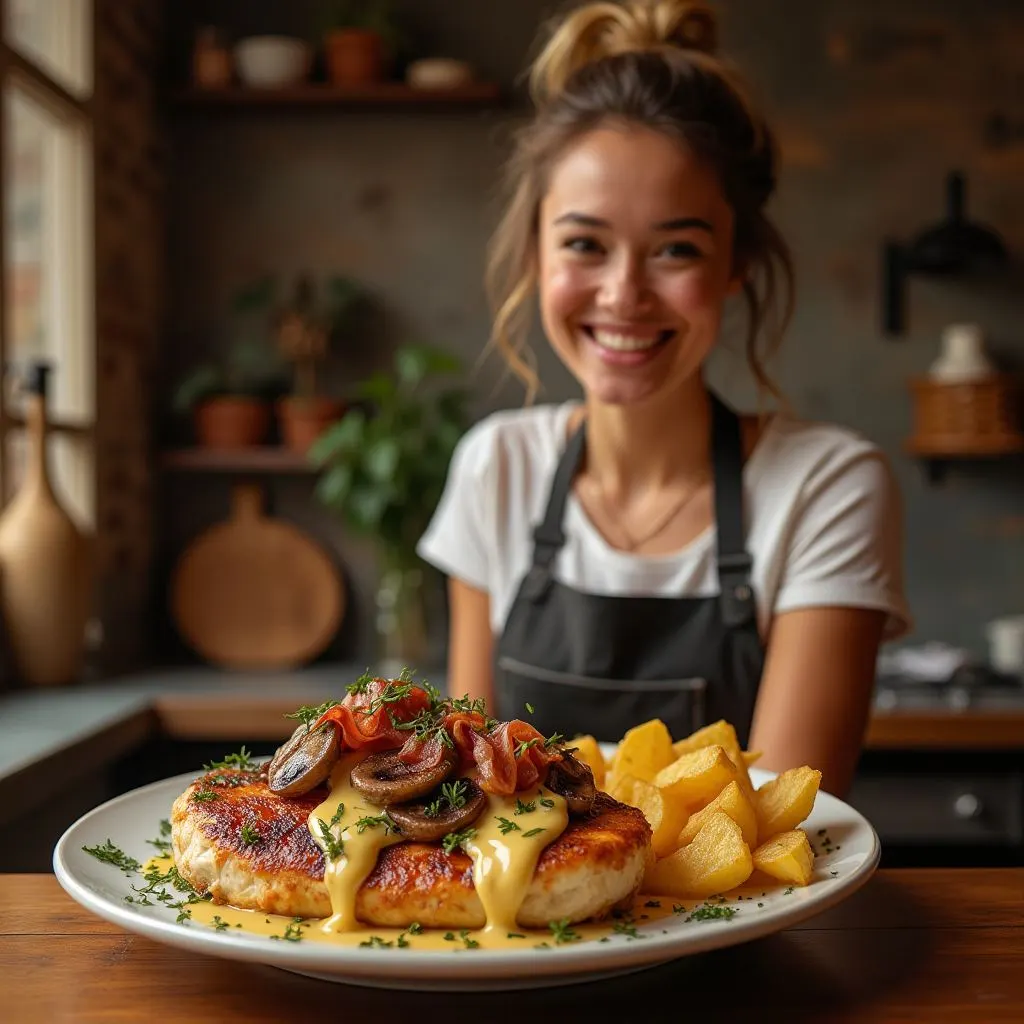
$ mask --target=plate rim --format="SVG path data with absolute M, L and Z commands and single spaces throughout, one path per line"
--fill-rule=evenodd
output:
M 590 942 L 550 947 L 541 958 L 531 946 L 522 950 L 478 950 L 464 957 L 451 950 L 421 950 L 397 958 L 394 951 L 323 944 L 269 943 L 265 936 L 224 933 L 181 925 L 119 904 L 91 888 L 68 862 L 68 854 L 83 844 L 80 837 L 111 811 L 145 800 L 154 791 L 175 786 L 182 790 L 202 772 L 192 771 L 155 781 L 111 798 L 82 815 L 66 829 L 54 847 L 52 864 L 59 885 L 80 905 L 110 923 L 154 941 L 203 954 L 292 970 L 301 968 L 328 973 L 340 980 L 359 983 L 359 976 L 410 981 L 482 982 L 522 976 L 526 953 L 531 976 L 582 976 L 638 965 L 656 965 L 710 950 L 736 945 L 781 932 L 836 906 L 864 886 L 876 872 L 882 852 L 877 831 L 859 811 L 828 793 L 821 794 L 838 804 L 870 836 L 871 846 L 864 859 L 847 874 L 833 880 L 812 900 L 797 900 L 791 907 L 777 908 L 762 921 L 747 917 L 739 926 L 730 920 L 702 922 L 699 933 L 646 934 L 641 941 L 614 936 L 609 944 Z M 752 766 L 751 773 L 769 779 L 778 774 Z

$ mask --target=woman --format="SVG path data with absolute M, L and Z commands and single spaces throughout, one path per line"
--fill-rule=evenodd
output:
M 705 388 L 701 366 L 717 343 L 727 299 L 743 302 L 749 319 L 745 352 L 758 382 L 772 391 L 760 354 L 784 325 L 792 293 L 789 251 L 764 211 L 775 185 L 776 159 L 771 135 L 728 67 L 714 56 L 714 22 L 707 8 L 680 0 L 588 5 L 566 16 L 531 69 L 537 116 L 521 136 L 511 167 L 512 198 L 493 243 L 490 273 L 496 308 L 494 339 L 531 390 L 536 386 L 524 347 L 527 309 L 536 294 L 547 339 L 582 387 L 584 401 L 494 414 L 468 431 L 453 460 L 446 491 L 419 551 L 450 578 L 449 690 L 486 698 L 500 718 L 525 715 L 542 729 L 614 740 L 638 722 L 659 716 L 678 737 L 705 721 L 726 717 L 771 770 L 807 763 L 822 769 L 822 787 L 841 795 L 851 782 L 869 709 L 878 646 L 909 625 L 902 593 L 900 503 L 883 457 L 871 444 L 844 429 L 787 418 L 739 416 Z

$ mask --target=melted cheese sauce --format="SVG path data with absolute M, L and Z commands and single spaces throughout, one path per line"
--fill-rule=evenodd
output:
M 381 849 L 404 840 L 401 834 L 389 831 L 379 819 L 384 809 L 371 803 L 350 785 L 351 767 L 365 755 L 356 753 L 344 756 L 331 772 L 329 796 L 308 815 L 311 836 L 325 854 L 325 879 L 333 914 L 324 920 L 291 918 L 202 901 L 189 905 L 192 921 L 224 931 L 234 929 L 289 941 L 314 941 L 346 946 L 447 950 L 545 947 L 564 942 L 605 939 L 624 927 L 615 920 L 571 926 L 567 932 L 521 928 L 516 918 L 543 850 L 560 836 L 569 822 L 565 800 L 542 786 L 507 798 L 488 794 L 485 809 L 469 827 L 475 832 L 462 846 L 473 862 L 474 887 L 485 912 L 486 926 L 479 930 L 450 930 L 412 926 L 403 930 L 365 925 L 356 918 L 356 893 L 373 871 Z M 680 902 L 637 895 L 630 916 L 637 923 L 673 915 Z M 172 864 L 172 858 L 155 858 L 149 863 L 165 872 Z

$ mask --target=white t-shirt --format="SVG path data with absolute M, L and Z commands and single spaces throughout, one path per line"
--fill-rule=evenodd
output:
M 792 420 L 777 414 L 766 427 L 743 469 L 747 549 L 753 560 L 752 577 L 762 635 L 775 614 L 793 609 L 826 606 L 852 606 L 887 611 L 886 639 L 901 635 L 911 627 L 902 582 L 902 511 L 900 497 L 885 458 L 874 445 L 851 431 L 832 425 Z M 575 402 L 493 413 L 470 429 L 457 446 L 442 499 L 418 548 L 420 556 L 443 572 L 489 593 L 492 628 L 500 634 L 532 555 L 532 529 L 543 517 L 555 468 L 567 438 L 568 424 Z M 557 580 L 575 589 L 599 595 L 700 597 L 718 595 L 714 524 L 676 553 L 651 556 L 621 552 L 608 544 L 571 493 L 562 526 L 566 539 L 552 569 Z

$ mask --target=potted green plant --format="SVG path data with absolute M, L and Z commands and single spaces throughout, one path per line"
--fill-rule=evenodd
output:
M 363 86 L 382 80 L 386 75 L 388 64 L 394 54 L 397 32 L 390 0 L 334 0 L 325 7 L 323 38 L 326 70 L 328 79 L 332 84 L 347 86 Z
M 293 392 L 277 401 L 277 412 L 285 445 L 303 454 L 329 424 L 340 418 L 344 412 L 344 402 L 318 393 L 317 367 L 326 357 L 333 335 L 342 328 L 362 296 L 362 291 L 352 280 L 338 276 L 330 277 L 319 289 L 310 275 L 304 274 L 297 279 L 292 301 L 275 315 L 275 336 L 280 357 L 293 365 Z
M 464 389 L 440 386 L 441 379 L 459 373 L 462 364 L 453 356 L 429 346 L 411 346 L 400 349 L 394 357 L 393 373 L 377 373 L 356 388 L 355 394 L 368 408 L 354 408 L 313 443 L 308 456 L 320 470 L 315 494 L 326 507 L 337 513 L 351 530 L 372 539 L 376 548 L 378 572 L 376 620 L 381 670 L 423 663 L 428 652 L 423 565 L 414 551 L 442 495 L 451 456 L 467 425 Z
M 231 309 L 233 315 L 235 332 L 222 356 L 197 365 L 179 381 L 173 397 L 173 409 L 179 414 L 192 416 L 197 443 L 208 447 L 236 449 L 258 445 L 266 441 L 271 417 L 269 396 L 280 381 L 280 363 L 263 330 L 251 320 L 267 308 L 272 291 L 272 280 L 264 278 L 241 289 L 234 297 Z

